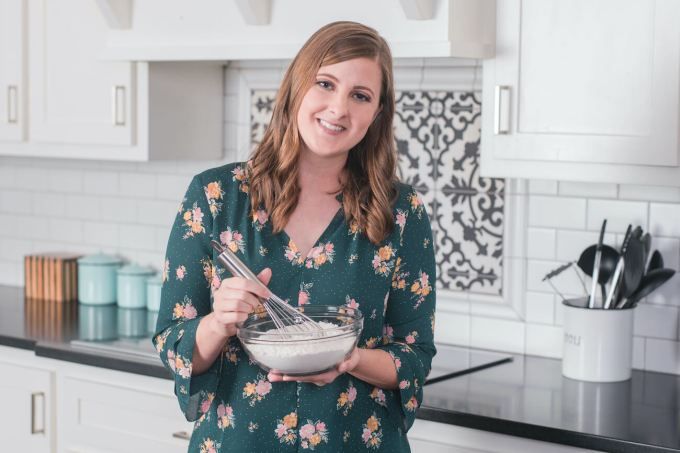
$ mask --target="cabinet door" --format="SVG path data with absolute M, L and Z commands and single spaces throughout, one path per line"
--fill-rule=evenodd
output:
M 3 399 L 3 408 L 0 412 L 0 425 L 2 429 L 2 451 L 13 452 L 24 452 L 47 453 L 52 451 L 52 442 L 53 438 L 51 416 L 52 405 L 50 398 L 51 394 L 50 389 L 51 373 L 47 371 L 0 362 L 0 393 Z
M 3 0 L 0 4 L 0 141 L 8 142 L 13 141 L 19 141 L 23 139 L 24 123 L 25 78 L 24 43 L 25 18 L 24 9 L 25 5 L 23 0 Z
M 61 0 L 57 2 L 46 0 L 29 0 L 29 52 L 30 116 L 30 140 L 35 143 L 129 145 L 134 143 L 133 126 L 135 112 L 134 77 L 134 63 L 103 61 L 98 58 L 106 42 L 107 26 L 93 0 Z
M 677 167 L 679 163 L 678 146 L 680 103 L 680 3 L 675 0 L 603 0 L 595 2 L 587 0 L 505 0 L 497 2 L 497 56 L 484 63 L 484 101 L 481 151 L 491 175 L 507 176 L 548 177 L 570 179 L 585 168 L 569 164 L 584 163 Z M 523 168 L 511 175 L 492 160 L 527 160 Z M 558 174 L 546 174 L 545 167 L 532 166 L 532 162 L 564 162 L 563 166 L 549 167 Z
M 138 376 L 131 375 L 114 384 L 109 381 L 105 382 L 67 374 L 59 382 L 59 406 L 58 411 L 60 452 L 94 452 L 125 453 L 134 452 L 157 453 L 186 453 L 193 426 L 183 418 L 172 389 L 172 381 L 159 379 L 145 378 L 146 384 L 140 386 Z M 151 385 L 147 385 L 149 380 L 158 381 Z M 125 382 L 129 377 L 130 383 Z

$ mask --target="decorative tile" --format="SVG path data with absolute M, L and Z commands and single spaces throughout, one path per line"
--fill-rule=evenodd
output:
M 397 91 L 394 124 L 395 139 L 398 152 L 398 174 L 401 180 L 413 186 L 420 194 L 432 221 L 438 271 L 438 288 L 497 295 L 502 293 L 503 212 L 505 183 L 503 179 L 479 177 L 479 153 L 481 114 L 481 106 L 478 93 L 446 91 Z M 276 92 L 272 90 L 253 90 L 251 98 L 251 139 L 254 147 L 261 140 L 270 118 Z

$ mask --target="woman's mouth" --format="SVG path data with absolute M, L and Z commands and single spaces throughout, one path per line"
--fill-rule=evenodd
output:
M 341 126 L 333 124 L 322 119 L 317 119 L 317 121 L 321 126 L 324 129 L 329 132 L 334 133 L 339 133 L 345 130 L 345 128 Z

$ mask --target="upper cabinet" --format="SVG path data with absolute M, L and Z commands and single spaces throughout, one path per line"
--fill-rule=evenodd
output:
M 20 0 L 2 0 L 0 4 L 0 142 L 17 142 L 23 139 L 25 122 L 24 117 L 26 109 L 24 103 L 26 90 L 25 75 L 25 16 L 24 2 Z
M 346 0 L 329 3 L 316 0 L 204 0 L 197 2 L 182 0 L 97 0 L 111 28 L 105 56 L 111 59 L 157 61 L 180 60 L 221 60 L 288 59 L 293 57 L 311 34 L 325 24 L 339 20 L 354 20 L 376 28 L 387 40 L 395 57 L 451 57 L 484 58 L 492 56 L 494 51 L 494 16 L 495 0 Z
M 680 133 L 680 2 L 673 0 L 603 0 L 595 2 L 587 0 L 502 0 L 496 4 L 496 58 L 484 61 L 482 138 L 481 145 L 481 172 L 487 176 L 650 184 L 680 185 L 679 137 Z
M 95 0 L 7 0 L 0 5 L 0 78 L 2 107 L 0 133 L 0 155 L 64 158 L 141 161 L 164 159 L 216 159 L 222 156 L 223 102 L 223 62 L 183 62 L 157 63 L 122 61 L 108 61 L 101 59 L 109 28 Z

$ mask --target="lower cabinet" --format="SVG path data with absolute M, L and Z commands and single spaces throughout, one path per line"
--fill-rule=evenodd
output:
M 81 453 L 90 452 L 125 453 L 134 452 L 157 453 L 186 453 L 192 425 L 183 418 L 173 392 L 172 381 L 107 370 L 95 369 L 83 373 L 76 369 L 70 369 L 58 376 L 58 390 L 57 413 L 59 430 L 58 444 L 60 453 Z
M 423 420 L 416 420 L 408 435 L 412 453 L 596 453 L 596 451 L 517 437 L 441 423 Z
M 3 402 L 0 414 L 0 431 L 2 435 L 2 441 L 0 450 L 8 452 L 55 452 L 55 433 L 52 413 L 53 409 L 53 390 L 54 374 L 48 370 L 33 366 L 26 363 L 10 363 L 3 360 L 7 358 L 3 355 L 0 365 L 0 393 Z

